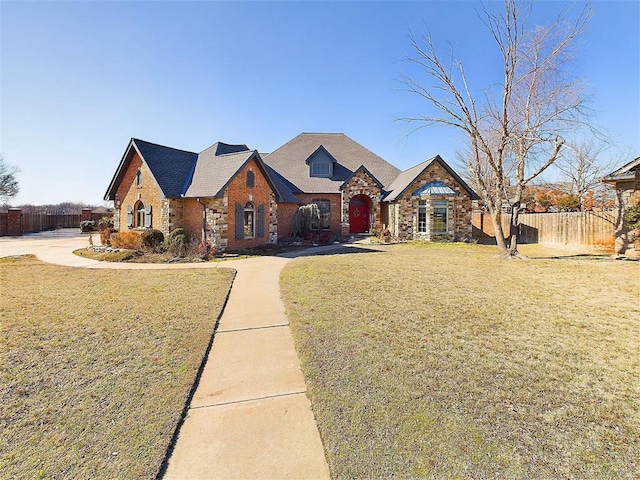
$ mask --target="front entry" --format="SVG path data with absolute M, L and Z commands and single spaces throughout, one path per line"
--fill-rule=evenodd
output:
M 359 195 L 350 200 L 349 207 L 349 213 L 350 233 L 357 234 L 367 232 L 369 231 L 370 224 L 369 220 L 370 214 L 370 209 L 369 207 L 370 203 L 369 198 L 363 195 Z

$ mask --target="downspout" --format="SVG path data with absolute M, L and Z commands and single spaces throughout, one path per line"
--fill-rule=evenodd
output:
M 201 237 L 203 242 L 206 242 L 206 233 L 207 221 L 206 204 L 202 203 L 198 197 L 196 200 L 203 207 L 202 222 L 202 233 Z

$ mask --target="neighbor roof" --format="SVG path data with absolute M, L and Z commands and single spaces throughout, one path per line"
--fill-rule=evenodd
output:
M 436 156 L 411 168 L 400 173 L 397 177 L 387 189 L 390 192 L 385 196 L 384 201 L 393 201 L 402 196 L 408 187 L 427 169 L 436 162 L 440 163 L 445 170 L 468 192 L 472 200 L 476 200 L 480 198 L 438 154 Z
M 264 158 L 265 163 L 272 168 L 299 190 L 306 193 L 339 193 L 341 185 L 362 165 L 383 185 L 389 185 L 398 174 L 400 170 L 342 133 L 302 133 Z M 305 161 L 321 147 L 336 160 L 333 169 L 333 176 L 329 178 L 310 177 L 310 167 Z
M 605 182 L 611 182 L 631 180 L 635 179 L 635 175 L 634 171 L 640 166 L 640 157 L 638 157 L 631 161 L 619 169 L 613 172 L 607 176 L 602 179 Z

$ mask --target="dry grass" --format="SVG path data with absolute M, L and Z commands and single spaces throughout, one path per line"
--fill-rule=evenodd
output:
M 0 478 L 154 478 L 173 434 L 234 275 L 229 270 L 121 271 L 76 269 L 45 264 L 29 257 L 0 259 L 0 289 L 2 296 L 0 331 Z
M 333 478 L 638 478 L 640 451 L 639 367 L 640 309 L 640 264 L 607 260 L 497 260 L 495 247 L 448 244 L 388 246 L 384 252 L 299 259 L 285 267 L 280 283 Z

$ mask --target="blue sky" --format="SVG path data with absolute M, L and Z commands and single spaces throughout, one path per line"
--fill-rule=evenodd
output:
M 397 118 L 426 113 L 428 106 L 417 97 L 402 91 L 400 76 L 410 68 L 402 59 L 411 54 L 409 32 L 420 35 L 427 25 L 443 55 L 453 45 L 455 57 L 465 63 L 468 75 L 478 88 L 500 81 L 500 66 L 492 41 L 477 14 L 479 3 L 470 1 L 376 2 L 115 2 L 30 2 L 0 1 L 0 104 L 1 112 L 0 151 L 8 162 L 19 167 L 20 194 L 11 204 L 80 201 L 99 204 L 131 136 L 189 151 L 200 151 L 216 141 L 244 144 L 268 153 L 302 132 L 342 132 L 403 170 L 437 154 L 453 163 L 462 142 L 457 133 L 442 127 L 425 128 L 407 137 L 411 127 Z M 640 155 L 640 1 L 601 1 L 593 3 L 595 14 L 580 42 L 575 69 L 588 83 L 597 125 L 610 134 L 617 145 L 606 154 L 621 163 Z M 550 23 L 566 4 L 558 0 L 537 3 L 535 21 Z

